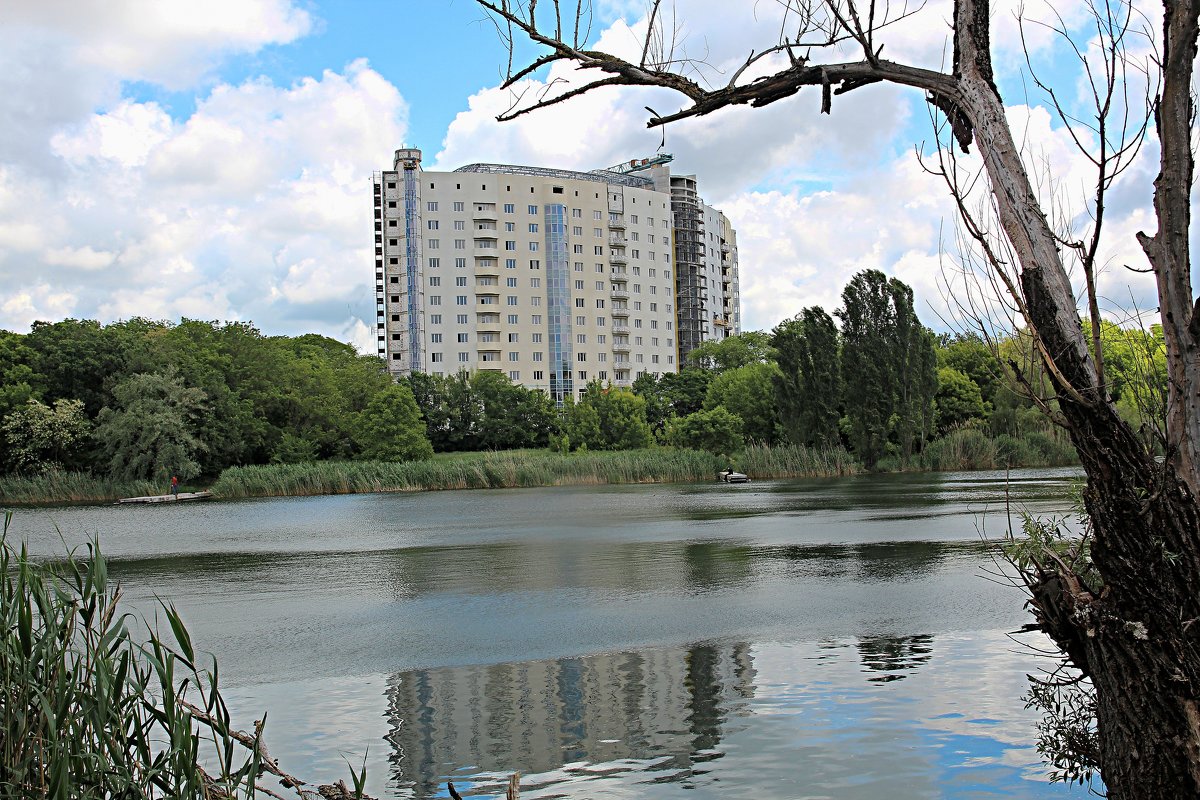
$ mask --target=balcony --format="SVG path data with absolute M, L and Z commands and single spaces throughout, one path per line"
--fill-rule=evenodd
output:
M 490 314 L 479 314 L 477 318 L 476 327 L 477 333 L 481 335 L 492 333 L 498 335 L 504 331 L 498 315 Z
M 616 300 L 629 300 L 629 292 L 623 288 L 618 288 L 614 286 L 611 291 L 610 294 L 611 299 Z
M 473 205 L 472 218 L 476 220 L 498 220 L 498 215 L 495 203 L 477 203 Z
M 615 247 L 625 247 L 627 242 L 626 238 L 622 235 L 616 234 L 610 234 L 608 241 L 608 245 Z
M 617 253 L 610 250 L 609 257 L 610 264 L 615 265 L 627 265 L 627 259 L 624 253 Z
M 499 296 L 501 287 L 497 284 L 478 284 L 475 288 L 475 292 L 477 295 L 490 296 Z
M 627 325 L 619 324 L 614 324 L 609 328 L 614 335 L 630 335 L 630 329 Z
M 629 353 L 631 349 L 630 342 L 627 341 L 623 342 L 614 342 L 611 347 L 612 351 L 615 353 Z
M 623 230 L 627 227 L 622 217 L 616 217 L 614 218 L 610 216 L 608 223 L 608 228 L 615 230 Z
M 629 311 L 628 308 L 622 307 L 615 307 L 610 309 L 610 314 L 614 317 L 618 317 L 627 319 L 629 315 Z

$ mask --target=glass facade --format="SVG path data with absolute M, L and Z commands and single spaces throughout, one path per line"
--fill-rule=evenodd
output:
M 556 404 L 561 406 L 565 397 L 573 395 L 573 355 L 571 277 L 569 257 L 569 244 L 566 231 L 566 207 L 561 204 L 547 204 L 544 209 L 544 232 L 546 248 L 546 266 L 548 338 L 550 368 L 549 372 L 550 394 Z

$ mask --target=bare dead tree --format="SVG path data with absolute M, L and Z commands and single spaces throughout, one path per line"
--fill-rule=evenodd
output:
M 985 175 L 997 229 L 983 231 L 988 242 L 1004 244 L 984 259 L 1032 335 L 1053 387 L 1057 409 L 1088 475 L 1083 499 L 1095 535 L 1089 552 L 1100 585 L 1082 581 L 1070 561 L 1045 555 L 1029 585 L 1038 622 L 1095 688 L 1103 779 L 1112 798 L 1200 797 L 1200 369 L 1200 301 L 1192 295 L 1189 246 L 1194 108 L 1191 90 L 1196 53 L 1200 0 L 1164 0 L 1164 24 L 1151 83 L 1153 117 L 1161 154 L 1153 201 L 1158 230 L 1138 236 L 1157 283 L 1169 383 L 1164 460 L 1158 461 L 1117 413 L 1104 381 L 1102 359 L 1091 356 L 1081 318 L 1063 250 L 1084 269 L 1087 316 L 1098 322 L 1095 281 L 1105 193 L 1143 141 L 1142 131 L 1111 111 L 1127 85 L 1122 56 L 1130 8 L 1120 0 L 1096 0 L 1091 7 L 1100 39 L 1116 49 L 1095 61 L 1080 51 L 1092 74 L 1100 123 L 1092 132 L 1102 144 L 1097 160 L 1092 226 L 1074 238 L 1054 229 L 1009 124 L 992 69 L 990 0 L 955 0 L 950 24 L 954 56 L 949 70 L 929 69 L 885 59 L 882 35 L 889 26 L 920 9 L 876 0 L 781 0 L 784 22 L 778 37 L 751 53 L 723 85 L 704 82 L 702 64 L 677 49 L 672 4 L 649 1 L 640 56 L 628 59 L 590 48 L 590 9 L 586 3 L 538 5 L 537 0 L 476 0 L 489 12 L 511 49 L 507 85 L 515 90 L 513 106 L 500 119 L 510 119 L 607 86 L 665 87 L 683 96 L 688 104 L 674 113 L 652 114 L 651 127 L 733 106 L 763 107 L 812 87 L 820 92 L 820 111 L 830 113 L 834 97 L 880 82 L 915 88 L 943 114 L 955 144 L 965 153 L 975 147 Z M 539 69 L 562 62 L 578 67 L 582 83 L 556 82 L 535 95 L 521 89 Z M 517 36 L 545 49 L 543 55 L 522 66 L 511 64 Z

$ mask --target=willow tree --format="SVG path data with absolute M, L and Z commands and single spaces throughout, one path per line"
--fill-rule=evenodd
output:
M 1030 582 L 1039 622 L 1096 688 L 1100 769 L 1111 797 L 1200 797 L 1200 379 L 1200 301 L 1193 300 L 1189 248 L 1193 105 L 1191 93 L 1200 0 L 1164 0 L 1164 23 L 1149 87 L 1161 158 L 1152 202 L 1159 230 L 1138 237 L 1155 277 L 1167 356 L 1169 392 L 1162 444 L 1166 455 L 1160 462 L 1119 416 L 1105 385 L 1099 346 L 1090 355 L 1081 315 L 1097 321 L 1094 273 L 1106 191 L 1137 145 L 1123 139 L 1110 149 L 1108 134 L 1123 121 L 1111 100 L 1122 76 L 1130 7 L 1119 0 L 1096 0 L 1090 6 L 1103 68 L 1093 72 L 1098 146 L 1091 148 L 1097 172 L 1089 235 L 1074 241 L 1055 234 L 1012 132 L 993 73 L 990 0 L 955 0 L 949 24 L 953 58 L 949 69 L 931 69 L 886 59 L 883 46 L 889 24 L 914 12 L 906 6 L 851 0 L 777 0 L 787 11 L 783 29 L 773 29 L 722 86 L 701 82 L 698 69 L 676 51 L 674 19 L 659 0 L 648 3 L 641 53 L 625 58 L 591 48 L 590 3 L 477 0 L 489 12 L 509 46 L 507 86 L 518 90 L 506 120 L 605 86 L 662 86 L 683 95 L 685 105 L 672 113 L 651 112 L 650 127 L 735 106 L 762 107 L 812 87 L 820 95 L 820 111 L 830 113 L 835 97 L 881 81 L 918 90 L 946 123 L 959 150 L 977 150 L 998 229 L 992 236 L 968 212 L 965 190 L 951 180 L 967 234 L 977 242 L 994 277 L 1030 334 L 1055 392 L 1053 412 L 1068 431 L 1088 477 L 1083 499 L 1094 534 L 1088 570 L 1050 552 L 1034 563 Z M 551 81 L 541 93 L 518 91 L 539 69 L 562 62 L 578 67 L 581 81 Z M 1068 275 L 1068 258 L 1082 263 L 1088 291 L 1077 297 Z M 539 54 L 521 61 L 531 42 Z

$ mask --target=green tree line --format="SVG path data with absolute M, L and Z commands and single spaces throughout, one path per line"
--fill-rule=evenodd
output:
M 415 374 L 394 383 L 377 357 L 360 355 L 349 345 L 318 335 L 264 336 L 250 324 L 135 319 L 104 325 L 87 319 L 35 324 L 27 335 L 0 331 L 0 471 L 31 476 L 56 469 L 155 481 L 214 477 L 229 466 L 357 459 L 396 461 L 428 458 L 435 452 L 547 448 L 558 450 L 625 450 L 663 444 L 733 456 L 750 443 L 846 449 L 867 468 L 915 465 L 930 446 L 951 436 L 988 437 L 1012 464 L 1024 461 L 1022 454 L 1041 453 L 1040 463 L 1067 459 L 1065 442 L 1038 411 L 1037 395 L 1050 393 L 1021 332 L 997 342 L 970 335 L 936 335 L 919 322 L 910 287 L 873 269 L 852 277 L 835 312 L 809 306 L 768 332 L 750 332 L 702 344 L 676 373 L 640 375 L 629 389 L 592 382 L 560 409 L 541 391 L 523 388 L 494 370 L 448 375 Z M 1151 431 L 1164 411 L 1165 375 L 1161 330 L 1127 330 L 1105 321 L 1101 341 L 1117 406 L 1134 424 Z

